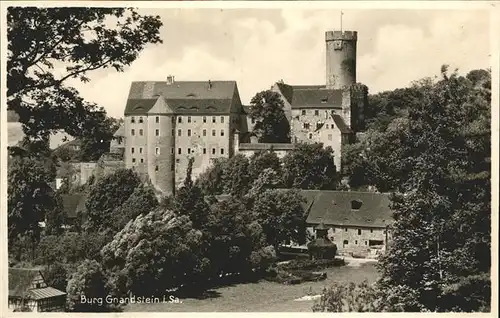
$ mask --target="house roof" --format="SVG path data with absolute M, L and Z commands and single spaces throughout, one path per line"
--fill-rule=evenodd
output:
M 78 212 L 82 210 L 84 207 L 86 196 L 84 193 L 80 193 L 76 194 L 72 194 L 62 195 L 61 196 L 63 203 L 63 209 L 67 217 L 72 218 L 76 218 Z
M 8 273 L 8 279 L 9 297 L 22 297 L 37 300 L 61 296 L 66 295 L 66 293 L 52 287 L 47 287 L 32 289 L 31 288 L 33 280 L 38 276 L 43 276 L 39 268 L 9 268 Z
M 389 206 L 390 203 L 388 194 L 374 193 L 370 192 L 336 191 L 310 190 L 301 190 L 301 193 L 305 198 L 304 208 L 308 209 L 308 216 L 306 222 L 309 224 L 318 224 L 323 223 L 326 225 L 351 226 L 370 227 L 385 227 L 393 222 L 392 216 L 393 212 Z M 358 209 L 352 209 L 351 202 L 356 200 L 362 204 Z
M 351 133 L 353 132 L 346 124 L 341 116 L 337 114 L 333 114 L 332 117 L 334 121 L 336 126 L 338 127 L 342 134 L 343 133 Z
M 113 136 L 116 137 L 124 137 L 125 135 L 125 131 L 124 124 L 121 124 L 117 130 L 114 134 Z
M 177 113 L 229 113 L 231 104 L 233 99 L 237 94 L 237 86 L 235 81 L 180 81 L 169 84 L 166 82 L 132 82 L 125 111 L 125 115 L 134 114 L 143 114 L 150 110 L 159 98 L 164 98 L 165 102 Z
M 284 150 L 292 150 L 295 148 L 295 144 L 289 143 L 240 143 L 239 145 L 239 149 L 242 150 L 273 150 L 277 151 Z
M 315 108 L 341 108 L 342 104 L 342 90 L 326 89 L 326 85 L 289 85 L 282 83 L 277 83 L 277 86 L 284 97 L 291 105 L 292 109 Z

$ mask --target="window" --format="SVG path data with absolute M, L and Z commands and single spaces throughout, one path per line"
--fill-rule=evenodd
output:
M 214 128 L 212 131 L 212 136 L 216 136 L 216 131 Z
M 159 171 L 159 167 L 157 166 L 155 166 L 155 171 Z
M 349 231 L 348 230 L 348 228 L 345 228 L 345 232 Z
M 188 136 L 191 136 L 191 129 L 188 129 Z
M 327 124 L 325 124 L 325 129 L 328 129 L 329 125 Z
M 332 122 L 331 127 L 331 129 L 334 129 L 334 124 Z
M 155 135 L 158 136 L 159 136 L 159 132 L 160 133 L 159 129 L 156 129 L 155 131 Z
M 358 241 L 356 239 L 355 241 L 355 245 L 358 245 Z
M 386 230 L 385 231 L 384 229 L 383 234 L 386 234 Z
M 334 232 L 335 234 L 335 228 L 333 227 L 331 229 L 333 234 Z
M 212 148 L 212 154 L 215 155 L 216 153 L 216 149 L 214 148 Z
M 302 112 L 301 112 L 304 117 L 306 114 L 306 110 L 302 110 Z
M 319 130 L 321 128 L 322 124 L 320 123 L 316 123 L 316 130 Z
M 254 124 L 255 124 L 255 119 L 253 118 L 251 118 L 251 123 Z
M 131 117 L 131 123 L 135 123 L 135 117 Z
M 309 139 L 312 139 L 312 133 L 309 133 Z
M 359 200 L 355 200 L 351 201 L 351 209 L 358 210 L 361 208 L 362 204 L 363 203 Z
M 328 100 L 328 98 L 322 98 L 321 101 L 321 103 L 326 103 Z
M 143 129 L 140 129 L 139 131 L 139 135 L 142 136 L 143 136 Z
M 37 289 L 40 288 L 41 284 L 40 283 L 36 283 L 36 287 Z
M 141 147 L 139 147 L 139 153 L 142 154 L 143 152 L 143 148 Z
M 203 136 L 206 136 L 206 129 L 203 129 Z
M 171 123 L 174 124 L 175 122 L 175 118 L 173 115 L 171 118 Z
M 348 245 L 349 244 L 348 240 L 344 240 L 343 243 L 344 245 Z
M 182 123 L 182 118 L 180 115 L 178 118 L 178 123 Z
M 203 154 L 206 154 L 206 148 L 203 148 Z
M 221 130 L 220 135 L 223 136 L 224 136 L 224 130 Z
M 174 154 L 174 149 L 175 148 L 171 147 L 171 154 Z
M 182 154 L 182 149 L 180 148 L 178 148 L 178 154 Z
M 361 235 L 362 234 L 362 230 L 360 229 L 358 229 L 358 235 Z
M 368 245 L 368 241 L 365 241 L 365 245 Z
M 155 117 L 155 122 L 158 123 L 160 122 L 160 117 L 158 116 Z
M 224 155 L 224 148 L 221 148 L 220 151 L 221 155 Z
M 308 123 L 303 123 L 303 128 L 305 129 L 309 129 L 310 128 L 310 124 Z
M 172 163 L 171 166 L 171 171 L 174 171 L 175 169 L 175 163 Z
M 221 123 L 224 123 L 224 116 L 221 116 Z
M 212 123 L 216 123 L 216 118 L 214 115 L 212 118 Z
M 171 131 L 171 136 L 175 136 L 175 131 L 173 128 Z
M 131 135 L 134 136 L 135 136 L 135 129 L 132 129 L 131 131 Z
M 188 116 L 187 121 L 189 123 L 191 123 L 191 116 Z
M 160 153 L 160 148 L 156 147 L 155 150 L 156 155 L 159 155 Z
M 136 161 L 136 159 L 134 158 L 132 158 L 132 163 L 135 163 Z
M 206 123 L 207 121 L 207 120 L 206 116 L 203 116 L 203 123 Z
M 132 155 L 135 151 L 135 148 L 132 147 L 131 150 Z
M 370 233 L 373 233 L 373 229 L 370 229 Z
M 332 138 L 332 134 L 328 134 L 328 140 L 330 140 L 331 142 Z
M 144 159 L 142 157 L 140 160 L 141 163 L 144 163 Z
M 182 133 L 181 129 L 178 129 L 178 136 L 181 136 L 182 134 Z
M 139 117 L 139 123 L 143 123 L 143 118 L 141 117 Z
M 315 116 L 319 116 L 319 110 L 315 110 L 314 113 Z
M 191 148 L 187 148 L 187 153 L 190 154 L 191 152 Z

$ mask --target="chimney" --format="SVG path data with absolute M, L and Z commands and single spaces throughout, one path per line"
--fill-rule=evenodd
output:
M 171 85 L 175 82 L 174 77 L 173 75 L 169 75 L 168 77 L 167 75 L 167 85 Z
M 210 90 L 212 87 L 212 83 L 210 79 L 208 82 L 208 89 Z

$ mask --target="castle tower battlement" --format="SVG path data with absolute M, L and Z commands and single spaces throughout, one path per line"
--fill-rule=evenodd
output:
M 342 89 L 350 87 L 352 84 L 356 83 L 356 63 L 357 41 L 357 31 L 325 31 L 326 53 L 326 87 L 330 89 Z

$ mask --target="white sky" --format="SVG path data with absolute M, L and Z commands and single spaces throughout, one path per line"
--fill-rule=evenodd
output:
M 110 116 L 122 118 L 130 83 L 139 80 L 166 80 L 167 75 L 172 74 L 176 80 L 236 80 L 243 103 L 247 104 L 255 93 L 267 89 L 275 82 L 281 79 L 290 84 L 325 84 L 325 52 L 324 31 L 339 29 L 339 10 L 307 10 L 297 9 L 277 9 L 141 9 L 140 12 L 160 15 L 164 24 L 160 32 L 164 44 L 148 46 L 136 61 L 121 74 L 111 70 L 92 72 L 90 83 L 71 82 L 80 91 L 83 97 L 104 107 Z M 456 10 L 344 10 L 343 30 L 358 30 L 357 81 L 368 85 L 371 93 L 407 86 L 411 81 L 438 74 L 442 64 L 448 64 L 464 73 L 473 69 L 489 67 L 489 16 L 487 11 Z

